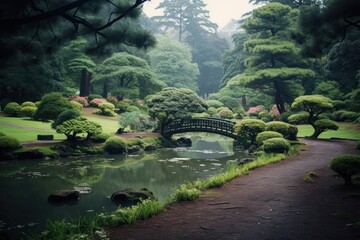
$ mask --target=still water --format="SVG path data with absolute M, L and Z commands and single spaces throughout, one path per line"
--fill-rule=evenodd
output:
M 153 152 L 136 155 L 108 155 L 50 160 L 36 160 L 0 162 L 0 232 L 4 233 L 14 239 L 22 236 L 22 232 L 26 233 L 39 231 L 44 225 L 47 219 L 69 219 L 101 212 L 111 212 L 118 207 L 109 199 L 113 192 L 126 188 L 140 189 L 145 187 L 153 192 L 157 199 L 163 201 L 172 194 L 173 189 L 186 181 L 206 178 L 224 170 L 228 161 L 243 157 L 233 152 L 232 139 L 211 134 L 192 134 L 186 136 L 192 138 L 193 146 L 189 148 L 161 149 Z M 71 205 L 55 205 L 48 203 L 47 199 L 50 194 L 57 190 L 64 189 L 73 189 L 80 185 L 88 187 L 89 192 L 81 194 L 79 201 Z

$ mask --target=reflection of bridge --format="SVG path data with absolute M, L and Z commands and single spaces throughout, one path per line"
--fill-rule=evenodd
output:
M 234 128 L 235 122 L 220 119 L 212 118 L 195 118 L 191 119 L 177 119 L 169 123 L 165 124 L 162 135 L 166 136 L 170 136 L 177 133 L 190 132 L 206 132 L 215 133 L 237 139 L 237 137 L 234 133 Z

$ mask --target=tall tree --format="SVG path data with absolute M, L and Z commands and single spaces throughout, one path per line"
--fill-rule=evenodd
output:
M 179 41 L 183 41 L 184 37 L 184 34 L 192 34 L 195 28 L 197 32 L 200 28 L 202 31 L 214 33 L 217 29 L 217 25 L 213 23 L 209 20 L 209 12 L 205 8 L 206 4 L 201 0 L 184 0 L 180 1 L 174 0 L 163 0 L 156 9 L 163 9 L 163 16 L 158 16 L 152 17 L 152 21 L 153 20 L 158 23 L 161 28 L 166 31 L 170 29 L 175 30 L 177 33 Z
M 293 102 L 293 99 L 303 93 L 302 80 L 310 78 L 314 75 L 313 71 L 302 68 L 306 65 L 299 56 L 299 50 L 294 43 L 290 41 L 290 30 L 293 22 L 296 17 L 297 11 L 288 6 L 277 3 L 271 3 L 254 10 L 251 17 L 248 18 L 243 25 L 248 34 L 250 34 L 250 39 L 244 43 L 245 49 L 251 55 L 246 60 L 247 71 L 243 74 L 234 77 L 236 81 L 249 87 L 261 90 L 265 93 L 272 95 L 279 112 L 282 113 L 286 111 L 285 104 Z
M 62 50 L 65 65 L 69 78 L 67 82 L 69 86 L 80 87 L 80 96 L 89 96 L 91 78 L 96 65 L 89 56 L 85 54 L 85 48 L 87 45 L 87 41 L 84 39 L 77 39 L 72 41 L 71 41 L 69 45 L 65 46 Z
M 101 83 L 103 87 L 103 91 L 102 94 L 106 98 L 109 92 L 114 96 L 137 98 L 144 98 L 148 95 L 159 91 L 166 86 L 164 83 L 158 80 L 146 61 L 138 57 L 125 53 L 114 53 L 111 57 L 104 60 L 103 63 L 98 66 L 93 81 L 94 84 Z
M 184 44 L 167 36 L 158 36 L 158 43 L 157 47 L 149 52 L 151 59 L 151 65 L 155 72 L 158 78 L 166 83 L 170 87 L 184 88 L 188 88 L 194 91 L 198 91 L 198 86 L 196 80 L 199 74 L 199 70 L 197 64 L 192 62 L 192 56 L 190 48 Z
M 249 3 L 257 4 L 261 4 L 275 2 L 290 6 L 295 8 L 300 7 L 306 5 L 321 5 L 323 1 L 324 0 L 249 0 Z

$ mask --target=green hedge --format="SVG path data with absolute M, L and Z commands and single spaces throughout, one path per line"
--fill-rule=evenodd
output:
M 126 153 L 128 147 L 125 139 L 117 137 L 111 137 L 107 139 L 104 145 L 104 150 L 111 154 L 119 154 Z
M 360 173 L 360 156 L 358 155 L 344 154 L 346 155 L 341 155 L 334 157 L 330 163 L 330 168 L 340 175 L 344 179 L 346 184 L 351 184 L 352 182 L 352 176 L 353 176 Z
M 298 129 L 297 127 L 284 122 L 277 121 L 274 121 L 266 123 L 266 131 L 274 131 L 282 134 L 284 138 L 291 140 L 296 140 L 297 138 Z
M 28 106 L 24 106 L 26 107 L 22 107 L 19 114 L 22 116 L 28 117 L 32 117 L 35 113 L 37 109 L 36 107 Z
M 256 142 L 257 140 L 258 145 L 262 145 L 264 141 L 272 138 L 283 138 L 283 135 L 281 133 L 273 131 L 265 131 L 260 133 L 259 133 L 256 138 Z
M 0 136 L 0 153 L 4 153 L 16 150 L 17 149 L 21 148 L 21 146 L 19 140 L 13 137 L 7 136 Z
M 19 112 L 20 114 L 21 107 L 18 103 L 14 102 L 11 102 L 7 104 L 4 109 L 4 112 L 9 115 L 14 116 L 18 116 Z
M 272 139 L 265 140 L 263 144 L 263 149 L 265 153 L 287 153 L 290 149 L 290 145 L 288 141 L 283 138 L 270 138 Z

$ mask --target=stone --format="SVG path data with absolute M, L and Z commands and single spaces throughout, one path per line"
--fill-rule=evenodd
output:
M 191 139 L 190 138 L 182 137 L 178 139 L 177 138 L 176 142 L 179 147 L 191 147 L 192 143 Z
M 237 161 L 238 166 L 239 164 L 240 166 L 254 161 L 254 159 L 252 158 L 243 158 Z
M 156 150 L 156 146 L 154 145 L 150 145 L 146 146 L 144 150 L 147 151 L 152 151 Z
M 155 197 L 152 192 L 145 188 L 139 189 L 141 190 L 136 190 L 131 188 L 127 188 L 113 193 L 111 197 L 112 201 L 123 206 L 128 206 L 135 205 L 143 200 L 150 199 L 155 199 Z
M 53 193 L 49 195 L 48 200 L 50 202 L 62 202 L 78 200 L 79 198 L 80 192 L 75 190 L 58 190 Z
M 27 151 L 17 152 L 16 155 L 17 155 L 16 158 L 19 159 L 43 159 L 45 157 L 43 153 L 41 151 L 37 150 L 29 150 Z

